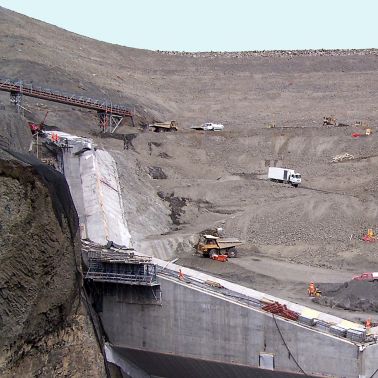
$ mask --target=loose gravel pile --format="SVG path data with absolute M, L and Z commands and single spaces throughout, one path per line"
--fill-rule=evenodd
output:
M 251 241 L 257 244 L 284 245 L 294 245 L 298 243 L 307 243 L 320 242 L 345 244 L 349 242 L 351 235 L 368 227 L 367 212 L 366 204 L 354 198 L 331 194 L 327 196 L 302 190 L 297 192 L 298 196 L 282 199 L 274 199 L 257 204 L 256 208 L 249 216 L 249 225 L 246 237 Z M 247 221 L 242 217 L 241 223 Z
M 378 312 L 378 282 L 360 281 L 350 281 L 343 284 L 323 284 L 319 287 L 322 292 L 322 296 L 314 299 L 317 303 L 331 307 L 336 307 L 348 310 L 371 312 Z

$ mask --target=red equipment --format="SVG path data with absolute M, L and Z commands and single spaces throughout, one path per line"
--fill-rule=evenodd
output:
M 32 122 L 28 122 L 30 129 L 33 135 L 43 130 L 43 128 L 45 125 L 45 121 L 47 117 L 49 111 L 46 111 L 45 115 L 43 119 L 40 124 L 36 124 Z
M 271 313 L 279 315 L 290 320 L 298 321 L 299 315 L 297 312 L 288 309 L 286 305 L 283 305 L 278 302 L 273 302 L 275 303 L 268 304 L 262 307 L 263 310 Z
M 222 262 L 227 262 L 228 260 L 228 256 L 226 255 L 215 255 L 211 257 L 213 258 L 211 259 Z
M 363 241 L 370 242 L 376 242 L 376 238 L 374 237 L 372 237 L 368 235 L 364 235 L 362 238 Z
M 356 138 L 359 137 L 363 136 L 363 134 L 354 132 L 353 134 L 352 132 L 352 137 Z

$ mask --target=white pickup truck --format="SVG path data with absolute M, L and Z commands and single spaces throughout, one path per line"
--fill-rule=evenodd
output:
M 293 186 L 296 187 L 301 183 L 301 176 L 298 172 L 297 174 L 293 169 L 280 168 L 276 167 L 269 167 L 268 174 L 268 178 L 273 181 L 289 183 Z
M 355 276 L 352 278 L 353 280 L 364 281 L 377 281 L 378 279 L 378 272 L 366 272 L 359 275 Z
M 208 131 L 220 131 L 224 130 L 224 126 L 223 124 L 219 124 L 208 122 L 198 126 L 191 126 L 191 129 L 203 130 Z

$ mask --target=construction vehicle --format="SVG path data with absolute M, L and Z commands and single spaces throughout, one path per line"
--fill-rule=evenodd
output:
M 281 168 L 275 167 L 269 167 L 268 174 L 268 179 L 279 182 L 284 183 L 290 183 L 292 186 L 297 187 L 301 182 L 301 174 L 297 173 L 292 169 Z
M 368 123 L 366 122 L 361 121 L 357 121 L 354 123 L 354 127 L 357 127 L 367 129 L 368 127 Z
M 269 128 L 276 128 L 276 123 L 275 122 L 271 122 L 267 124 L 266 127 Z
M 220 259 L 216 257 L 225 255 L 230 258 L 233 257 L 237 257 L 237 252 L 236 247 L 241 245 L 244 243 L 238 239 L 234 238 L 223 238 L 216 236 L 206 234 L 202 235 L 197 246 L 197 252 L 202 254 L 204 256 L 217 260 L 228 261 L 223 258 Z
M 210 122 L 208 122 L 198 126 L 191 126 L 191 129 L 201 130 L 208 131 L 223 131 L 224 129 L 224 125 L 222 124 L 218 124 Z
M 323 119 L 323 126 L 335 126 L 337 125 L 337 121 L 335 117 L 333 116 L 324 116 Z
M 363 235 L 362 240 L 368 242 L 376 242 L 376 236 L 373 230 L 374 229 L 368 229 L 367 232 L 367 234 Z
M 352 133 L 352 137 L 356 138 L 360 137 L 364 137 L 369 136 L 372 134 L 372 130 L 371 128 L 367 128 L 364 132 L 360 133 L 362 132 L 356 132 Z
M 366 272 L 359 275 L 355 276 L 352 278 L 353 280 L 362 281 L 377 281 L 378 279 L 378 272 Z
M 38 124 L 32 122 L 28 122 L 29 126 L 30 129 L 33 135 L 38 133 L 38 134 L 42 133 L 43 129 L 44 128 L 46 119 L 49 111 L 46 111 L 45 115 L 42 121 Z
M 178 129 L 177 122 L 173 120 L 172 121 L 162 122 L 156 122 L 147 126 L 152 129 L 153 129 L 154 132 L 163 132 L 174 131 L 178 131 Z

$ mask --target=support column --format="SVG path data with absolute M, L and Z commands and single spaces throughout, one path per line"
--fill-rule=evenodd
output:
M 121 123 L 123 119 L 123 116 L 117 115 L 111 114 L 113 113 L 103 112 L 98 112 L 99 124 L 101 128 L 104 133 L 107 132 L 114 133 L 115 131 Z
M 17 108 L 17 112 L 22 115 L 23 115 L 22 100 L 22 93 L 18 92 L 10 92 L 10 102 L 14 104 L 15 104 L 16 108 Z

